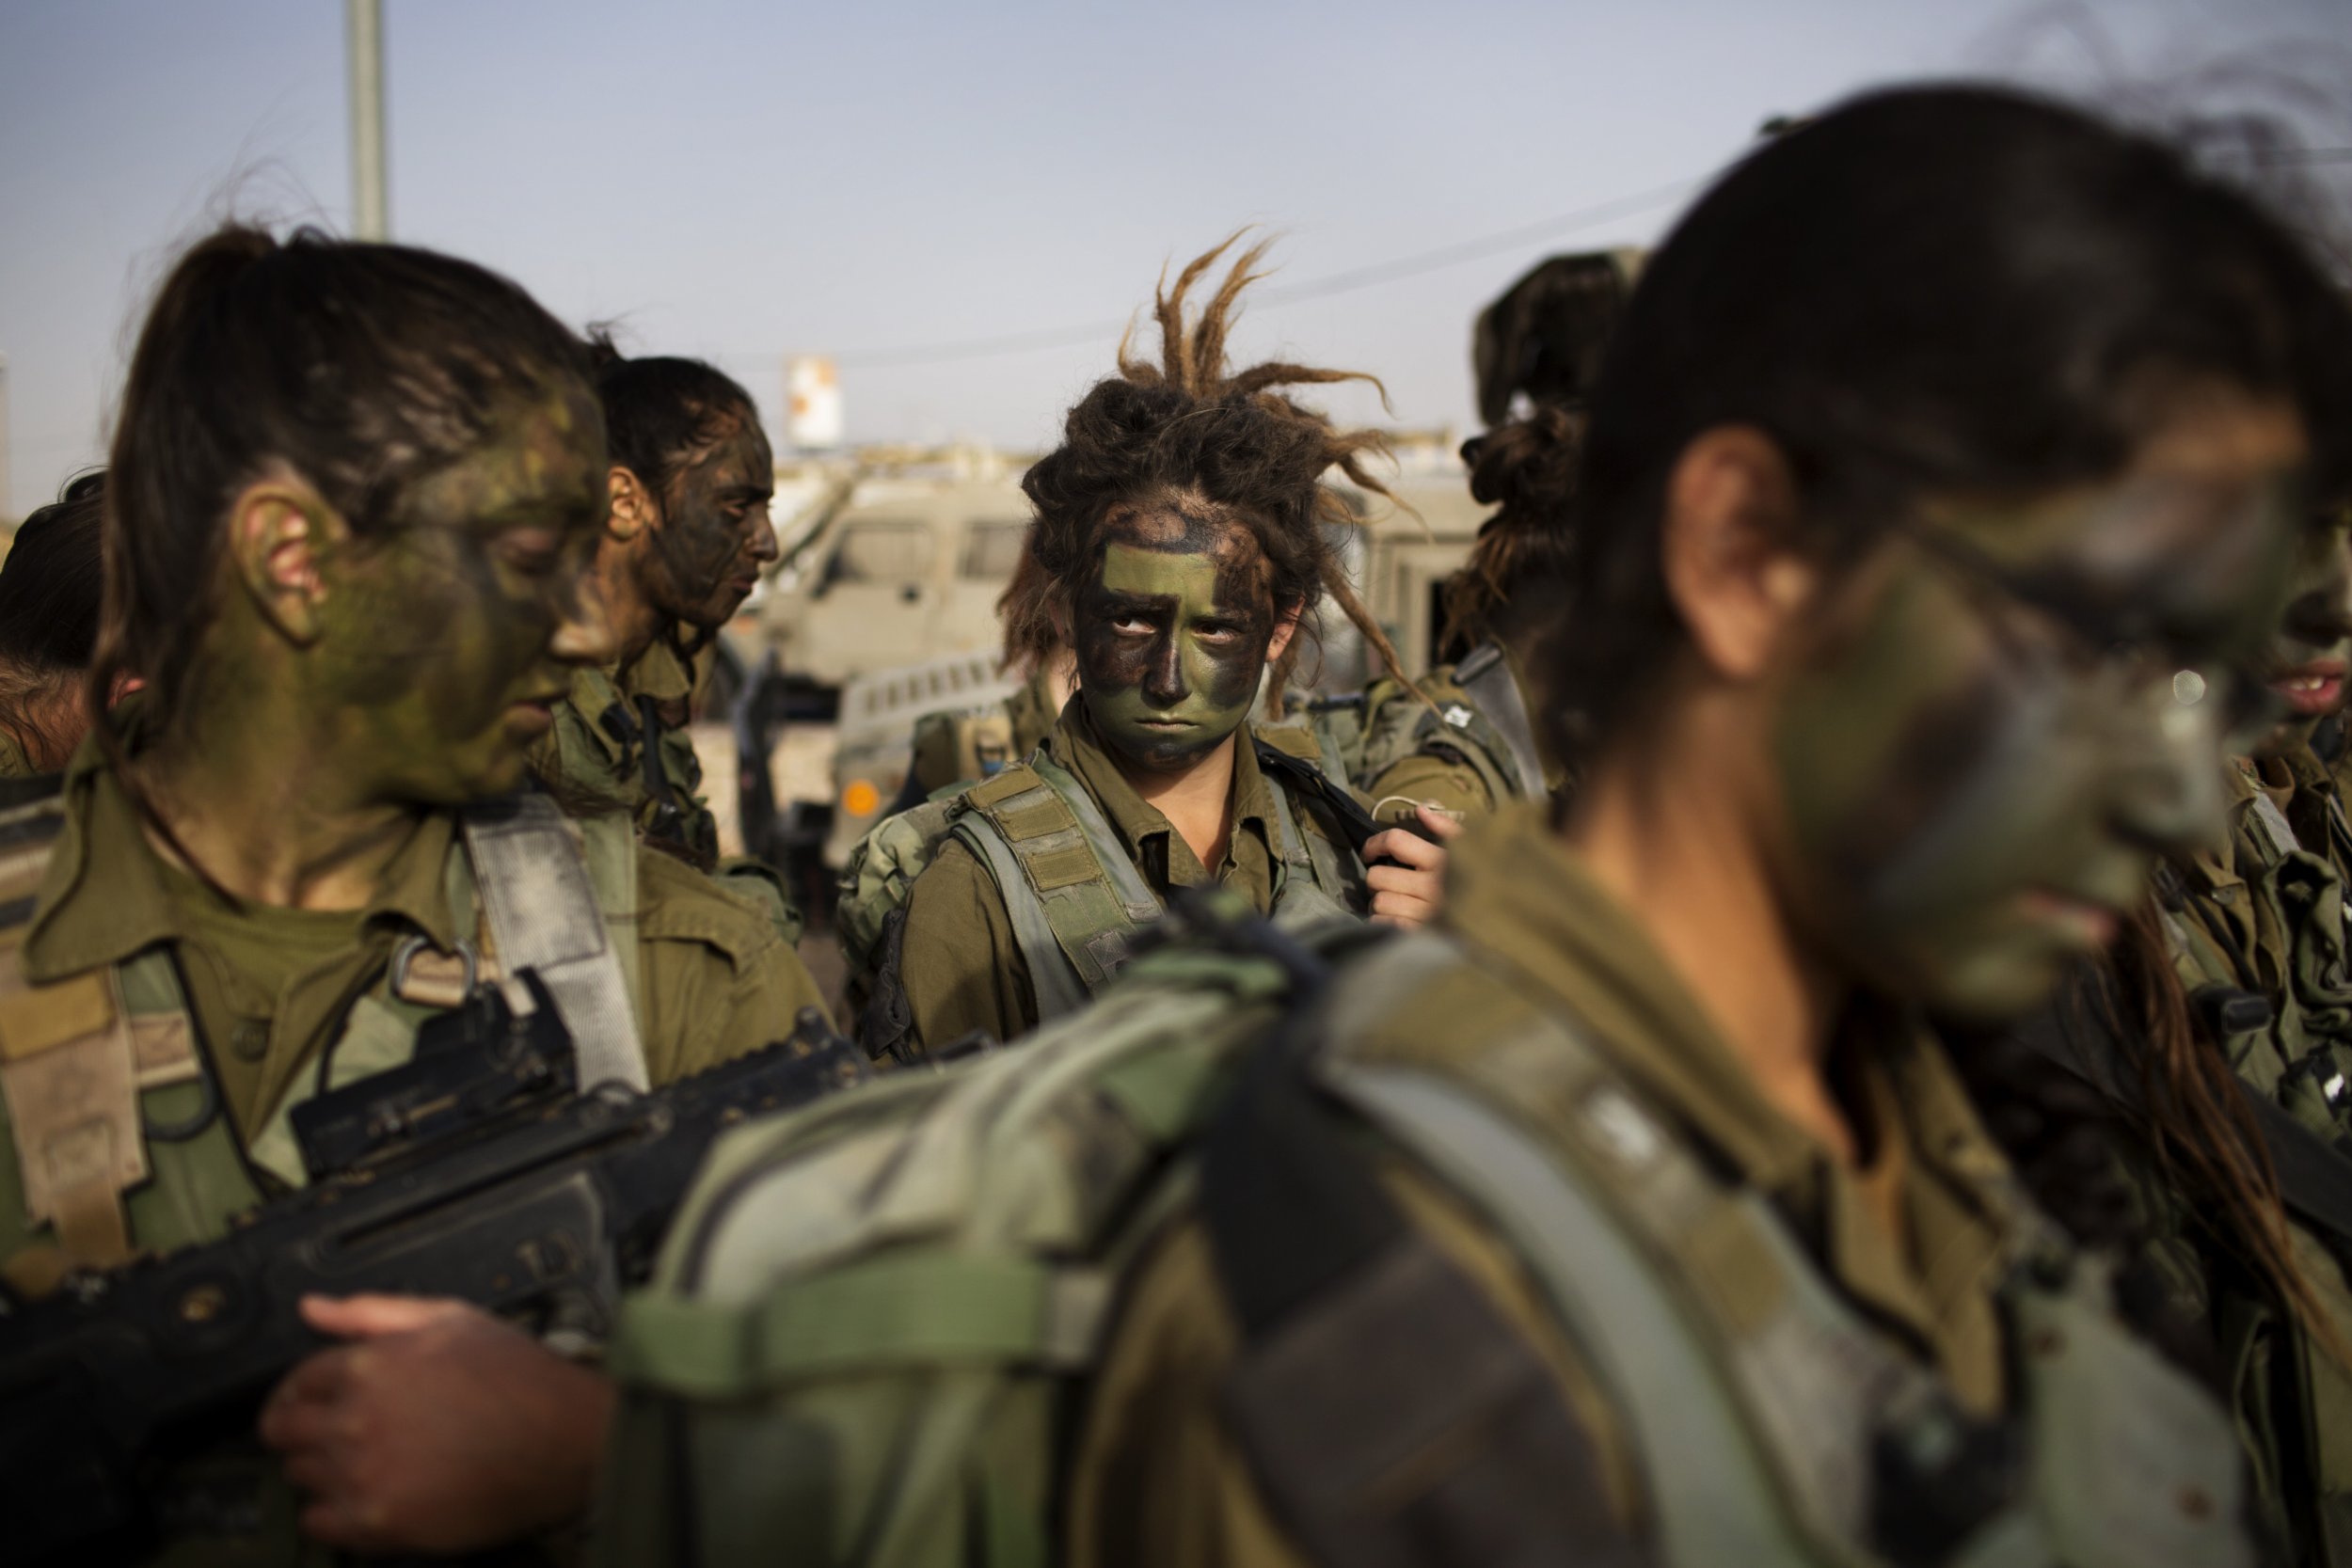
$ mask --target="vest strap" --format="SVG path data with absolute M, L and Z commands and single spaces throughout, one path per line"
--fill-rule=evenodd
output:
M 628 987 L 585 862 L 554 803 L 544 796 L 525 794 L 466 808 L 463 818 L 467 847 L 501 971 L 510 975 L 527 968 L 538 971 L 573 1037 L 581 1087 L 613 1081 L 643 1093 L 650 1082 Z
M 1548 789 L 1546 775 L 1530 717 L 1500 645 L 1490 642 L 1481 645 L 1456 666 L 1454 676 L 1507 747 L 1518 772 L 1521 794 L 1526 799 L 1543 799 Z

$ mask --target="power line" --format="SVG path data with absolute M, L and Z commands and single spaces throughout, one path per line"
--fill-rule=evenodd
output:
M 1702 183 L 1705 177 L 1692 177 L 1503 231 L 1287 285 L 1273 285 L 1257 290 L 1253 297 L 1260 306 L 1279 306 L 1340 294 L 1462 263 L 1650 209 L 1685 195 Z M 1127 328 L 1130 318 L 1122 318 L 933 345 L 847 352 L 832 356 L 841 367 L 862 369 L 948 362 L 1093 343 L 1115 337 Z

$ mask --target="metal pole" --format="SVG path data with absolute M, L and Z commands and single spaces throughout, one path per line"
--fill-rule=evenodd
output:
M 379 0 L 346 0 L 353 169 L 353 225 L 356 238 L 379 242 L 389 238 L 380 10 Z

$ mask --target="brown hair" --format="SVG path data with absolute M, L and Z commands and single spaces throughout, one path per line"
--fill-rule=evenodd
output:
M 1386 438 L 1374 430 L 1344 431 L 1275 388 L 1358 380 L 1380 387 L 1372 375 L 1275 361 L 1233 371 L 1226 364 L 1225 348 L 1239 295 L 1256 277 L 1267 243 L 1253 245 L 1235 261 L 1196 321 L 1185 321 L 1186 295 L 1239 237 L 1238 233 L 1185 265 L 1169 289 L 1164 274 L 1152 303 L 1162 345 L 1157 363 L 1131 356 L 1128 338 L 1119 346 L 1118 375 L 1101 380 L 1068 412 L 1062 444 L 1029 468 L 1022 483 L 1036 510 L 1022 558 L 998 606 L 1005 619 L 1007 663 L 1043 666 L 1062 650 L 1064 639 L 1057 625 L 1088 571 L 1102 522 L 1120 504 L 1164 495 L 1195 499 L 1249 531 L 1262 550 L 1278 612 L 1301 611 L 1300 633 L 1277 665 L 1268 701 L 1277 705 L 1304 642 L 1315 634 L 1311 612 L 1327 593 L 1402 679 L 1395 650 L 1351 587 L 1331 537 L 1334 526 L 1358 522 L 1343 499 L 1320 482 L 1334 467 L 1364 491 L 1391 495 L 1362 466 L 1368 456 L 1387 454 Z
M 1578 459 L 1584 421 L 1580 409 L 1540 404 L 1525 419 L 1504 424 L 1465 443 L 1462 452 L 1474 499 L 1500 509 L 1482 525 L 1467 561 L 1443 587 L 1445 625 L 1440 645 L 1449 647 L 1514 635 L 1529 612 L 1555 603 L 1559 594 L 1540 592 L 1545 586 L 1563 587 L 1571 562 L 1569 508 L 1577 491 Z

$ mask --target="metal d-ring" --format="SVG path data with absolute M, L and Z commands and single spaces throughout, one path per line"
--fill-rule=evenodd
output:
M 416 956 L 433 945 L 422 934 L 413 934 L 402 942 L 394 951 L 389 967 L 389 988 L 396 996 L 402 992 L 409 967 Z M 453 942 L 453 950 L 463 962 L 463 993 L 469 996 L 475 989 L 479 978 L 478 956 L 472 944 L 461 938 Z

